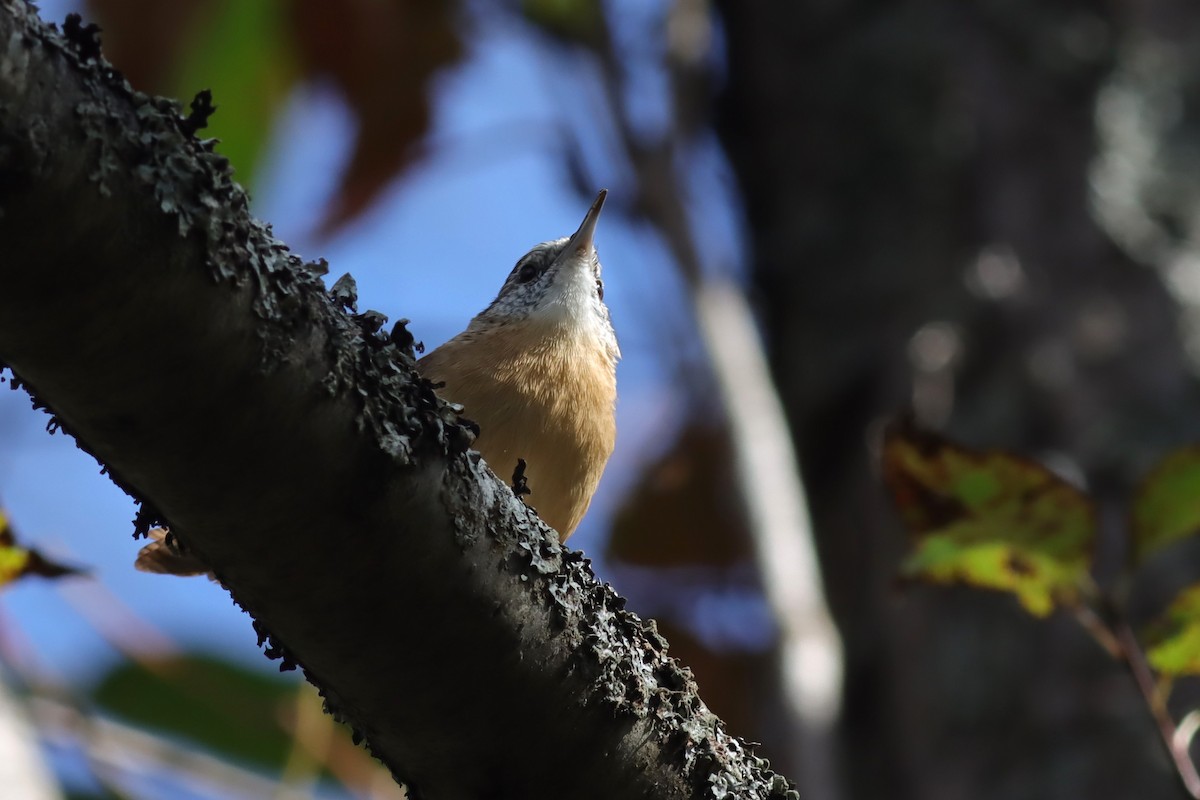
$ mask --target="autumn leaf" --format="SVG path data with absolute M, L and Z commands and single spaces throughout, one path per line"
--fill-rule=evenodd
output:
M 1174 451 L 1146 476 L 1135 495 L 1132 513 L 1132 529 L 1134 558 L 1136 563 L 1142 563 L 1150 556 L 1168 546 L 1200 531 L 1200 447 L 1194 446 Z
M 616 512 L 606 550 L 607 557 L 619 562 L 652 568 L 665 569 L 685 564 L 730 569 L 736 564 L 748 562 L 754 553 L 745 517 L 735 493 L 728 491 L 734 480 L 733 456 L 727 431 L 701 423 L 688 422 L 663 456 L 641 469 L 632 489 Z M 655 536 L 645 536 L 647 530 L 656 530 Z
M 158 0 L 85 0 L 86 18 L 99 24 L 104 55 L 140 91 L 158 94 L 169 92 L 178 70 L 181 54 L 188 50 L 196 29 L 208 26 L 215 10 L 212 0 L 173 0 L 169 3 Z
M 337 195 L 320 226 L 326 235 L 362 212 L 387 184 L 415 160 L 433 119 L 434 77 L 460 61 L 468 51 L 460 33 L 459 2 L 428 3 L 415 0 L 345 0 L 335 4 L 320 0 L 293 0 L 287 4 L 287 18 L 297 56 L 307 77 L 330 80 L 341 90 L 358 123 L 353 152 L 341 178 Z
M 912 578 L 943 584 L 959 583 L 1014 593 L 1024 608 L 1036 616 L 1046 616 L 1057 606 L 1076 604 L 1081 588 L 1089 583 L 1090 552 L 1096 529 L 1095 511 L 1089 497 L 1044 467 L 1021 457 L 996 450 L 976 451 L 919 428 L 906 419 L 891 424 L 885 434 L 882 462 L 885 479 L 903 521 L 915 539 L 915 547 L 902 563 L 902 573 Z

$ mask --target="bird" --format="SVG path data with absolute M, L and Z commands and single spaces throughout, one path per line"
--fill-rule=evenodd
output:
M 471 320 L 466 329 L 418 361 L 419 373 L 440 386 L 439 395 L 464 407 L 464 415 L 479 425 L 479 434 L 473 445 L 498 475 L 507 475 L 522 459 L 531 501 L 539 516 L 565 540 L 575 531 L 586 512 L 615 445 L 616 367 L 621 355 L 604 296 L 604 285 L 593 235 L 608 191 L 601 190 L 573 235 L 538 244 L 516 262 L 493 302 Z
M 472 445 L 497 475 L 507 475 L 523 462 L 523 481 L 530 493 L 530 504 L 563 542 L 575 531 L 586 512 L 616 443 L 616 368 L 621 354 L 604 296 L 601 266 L 594 241 L 597 222 L 608 191 L 601 190 L 574 234 L 537 244 L 516 262 L 493 301 L 470 320 L 467 328 L 416 362 L 419 375 L 432 383 L 441 399 L 463 406 L 462 415 L 477 424 L 479 431 Z M 179 575 L 208 574 L 207 566 L 177 547 L 167 529 L 150 530 L 150 542 L 140 550 L 134 566 L 141 571 Z

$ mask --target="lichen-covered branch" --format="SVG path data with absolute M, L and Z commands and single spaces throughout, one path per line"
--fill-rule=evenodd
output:
M 410 338 L 402 326 L 385 334 L 380 314 L 355 312 L 348 283 L 328 294 L 319 278 L 324 267 L 303 262 L 250 216 L 225 160 L 193 135 L 207 111 L 202 101 L 186 119 L 175 103 L 134 92 L 100 57 L 94 33 L 75 21 L 59 33 L 43 24 L 22 0 L 0 0 L 0 355 L 23 387 L 142 504 L 139 527 L 166 522 L 185 546 L 203 559 L 255 621 L 270 653 L 302 668 L 333 709 L 364 737 L 374 753 L 423 796 L 441 798 L 785 797 L 788 785 L 730 735 L 699 699 L 689 672 L 667 657 L 665 641 L 594 577 L 581 554 L 565 550 L 469 449 L 470 434 L 415 374 Z

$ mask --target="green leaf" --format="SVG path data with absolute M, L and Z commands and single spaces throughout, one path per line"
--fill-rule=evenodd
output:
M 1200 447 L 1193 446 L 1178 450 L 1168 456 L 1146 476 L 1136 494 L 1133 505 L 1133 547 L 1135 562 L 1142 563 L 1150 556 L 1166 547 L 1200 531 Z
M 237 180 L 246 186 L 251 183 L 275 118 L 298 74 L 287 33 L 288 21 L 280 0 L 223 0 L 190 44 L 180 69 L 175 92 L 186 103 L 202 89 L 211 89 L 217 110 L 200 136 L 220 138 L 219 152 L 227 158 L 235 169 Z
M 102 708 L 132 723 L 187 739 L 242 763 L 276 769 L 284 765 L 292 740 L 280 723 L 281 713 L 294 702 L 297 682 L 240 666 L 208 655 L 189 654 L 140 664 L 126 661 L 108 672 L 93 691 L 93 699 Z
M 1147 650 L 1147 659 L 1153 668 L 1170 678 L 1191 675 L 1200 675 L 1200 583 L 1189 587 L 1180 592 L 1159 621 L 1148 629 L 1147 637 L 1153 644 Z
M 1096 534 L 1095 510 L 1089 497 L 1036 462 L 1000 451 L 976 451 L 916 427 L 909 421 L 894 422 L 886 432 L 883 453 L 883 474 L 899 513 L 914 538 L 914 547 L 901 566 L 905 576 L 934 583 L 958 583 L 1013 593 L 1027 611 L 1040 617 L 1049 614 L 1056 606 L 1076 604 L 1083 587 L 1090 585 L 1091 548 Z

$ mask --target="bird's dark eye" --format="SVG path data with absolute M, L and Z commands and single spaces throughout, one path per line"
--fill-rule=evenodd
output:
M 517 277 L 519 282 L 523 283 L 527 283 L 532 280 L 538 275 L 539 271 L 536 265 L 531 263 L 526 263 L 520 270 Z
M 598 297 L 601 301 L 604 299 L 604 285 L 602 279 L 596 279 L 596 286 Z

